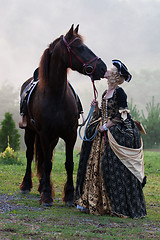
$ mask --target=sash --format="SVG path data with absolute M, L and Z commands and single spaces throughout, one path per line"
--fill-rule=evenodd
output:
M 144 174 L 144 169 L 143 152 L 143 143 L 141 138 L 141 147 L 137 149 L 129 148 L 119 145 L 114 138 L 109 130 L 108 131 L 108 137 L 110 145 L 113 151 L 123 164 L 132 172 L 141 183 L 143 182 Z

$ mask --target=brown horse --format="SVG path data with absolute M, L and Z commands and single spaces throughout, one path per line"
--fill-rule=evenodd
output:
M 27 120 L 27 126 L 25 129 L 25 143 L 27 148 L 26 153 L 27 163 L 26 172 L 20 187 L 22 192 L 30 191 L 32 187 L 31 172 L 31 166 L 35 148 L 35 154 L 37 165 L 37 171 L 39 178 L 39 186 L 38 191 L 40 192 L 41 196 L 40 202 L 44 205 L 52 205 L 53 201 L 53 194 L 52 185 L 50 177 L 52 168 L 52 159 L 53 151 L 58 142 L 59 138 L 61 138 L 65 141 L 66 149 L 66 157 L 65 166 L 67 174 L 67 180 L 64 189 L 64 200 L 67 205 L 72 205 L 74 196 L 73 173 L 73 169 L 74 165 L 73 160 L 73 149 L 77 138 L 78 114 L 77 102 L 73 93 L 67 82 L 67 69 L 70 68 L 77 71 L 82 74 L 88 75 L 92 75 L 93 80 L 99 80 L 103 77 L 106 70 L 106 66 L 103 61 L 96 56 L 83 42 L 82 38 L 78 33 L 78 26 L 74 29 L 73 24 L 65 36 L 61 36 L 51 43 L 42 55 L 39 67 L 39 82 L 32 94 L 28 107 Z M 26 85 L 32 79 L 28 79 L 22 86 L 21 91 L 22 92 Z

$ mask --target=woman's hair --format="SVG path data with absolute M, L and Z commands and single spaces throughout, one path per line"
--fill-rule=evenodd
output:
M 113 66 L 110 71 L 110 76 L 108 76 L 108 80 L 109 80 L 111 84 L 115 85 L 119 85 L 123 83 L 125 81 L 124 77 L 119 74 L 117 67 Z

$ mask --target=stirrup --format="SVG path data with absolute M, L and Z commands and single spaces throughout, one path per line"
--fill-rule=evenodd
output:
M 27 123 L 19 122 L 19 128 L 24 129 L 27 127 Z
M 85 120 L 84 114 L 82 113 L 80 114 L 82 118 L 82 123 L 78 123 L 78 126 L 80 126 L 84 124 Z
M 19 128 L 23 129 L 27 127 L 27 123 L 26 116 L 22 116 L 21 121 L 19 123 Z

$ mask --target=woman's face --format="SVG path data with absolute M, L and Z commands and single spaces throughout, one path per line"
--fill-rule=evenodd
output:
M 104 78 L 107 78 L 107 80 L 109 76 L 110 78 L 111 74 L 111 70 L 107 70 L 104 76 Z

